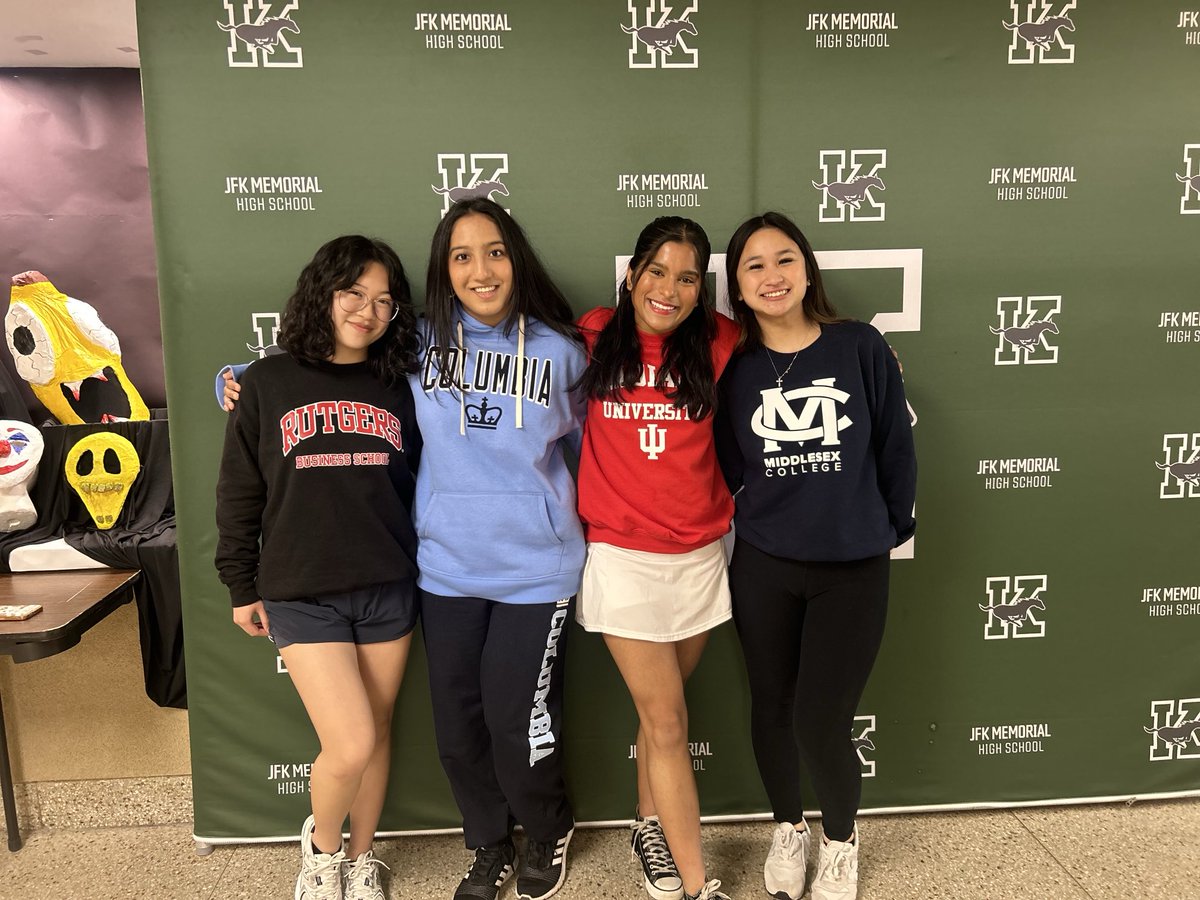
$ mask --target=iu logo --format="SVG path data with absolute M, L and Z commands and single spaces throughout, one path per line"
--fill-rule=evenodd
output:
M 861 774 L 863 778 L 874 777 L 876 773 L 876 762 L 873 755 L 876 748 L 871 737 L 876 731 L 876 716 L 855 716 L 851 734 L 852 744 L 858 756 L 861 766 Z
M 276 345 L 276 341 L 280 322 L 280 316 L 279 313 L 251 313 L 251 325 L 258 343 L 254 344 L 248 342 L 246 346 L 249 351 L 257 353 L 260 359 L 280 352 Z
M 886 205 L 876 194 L 887 189 L 880 174 L 887 166 L 887 149 L 864 150 L 821 150 L 819 155 L 822 174 L 822 182 L 812 181 L 813 187 L 824 192 L 819 212 L 820 222 L 874 222 L 885 221 Z
M 988 328 L 998 339 L 993 362 L 998 366 L 1029 364 L 1055 364 L 1058 360 L 1059 349 L 1056 342 L 1059 329 L 1054 317 L 1061 311 L 1062 296 L 998 297 L 997 304 L 998 327 Z
M 1046 575 L 1028 575 L 1022 576 L 988 577 L 985 585 L 988 601 L 987 605 L 979 604 L 979 609 L 986 613 L 984 637 L 987 641 L 1013 638 L 1038 638 L 1046 636 L 1046 623 L 1039 615 L 1046 610 L 1044 595 L 1048 580 Z
M 1075 46 L 1070 36 L 1076 29 L 1068 14 L 1076 8 L 1076 0 L 1053 3 L 1048 0 L 1010 0 L 1013 21 L 1003 23 L 1005 28 L 1012 33 L 1008 53 L 1008 64 L 1069 64 L 1074 62 Z
M 629 36 L 628 67 L 632 69 L 672 68 L 685 69 L 698 69 L 698 49 L 691 47 L 688 41 L 698 35 L 697 27 L 689 18 L 698 10 L 699 0 L 692 0 L 686 3 L 673 3 L 666 0 L 650 0 L 646 2 L 628 0 L 629 24 L 620 27 Z
M 1200 144 L 1184 144 L 1184 155 L 1185 171 L 1183 175 L 1176 173 L 1176 179 L 1183 185 L 1183 192 L 1180 202 L 1180 214 L 1187 215 L 1200 214 Z
M 849 394 L 834 387 L 836 378 L 814 379 L 811 386 L 784 391 L 778 387 L 761 391 L 762 404 L 754 413 L 751 423 L 752 432 L 764 439 L 764 453 L 781 451 L 781 442 L 796 443 L 819 439 L 822 446 L 840 446 L 840 432 L 854 424 L 849 417 L 838 413 L 838 404 L 843 404 L 850 398 Z M 803 400 L 804 404 L 797 416 L 791 404 L 791 400 Z
M 1200 759 L 1200 697 L 1175 700 L 1151 701 L 1151 727 L 1143 726 L 1145 732 L 1152 735 L 1149 754 L 1150 761 L 1162 761 L 1180 759 Z
M 650 423 L 646 427 L 638 429 L 640 449 L 646 453 L 649 460 L 657 460 L 660 454 L 665 451 L 666 443 L 666 428 Z
M 226 14 L 226 22 L 216 22 L 220 29 L 228 33 L 227 61 L 230 67 L 261 67 L 298 68 L 303 66 L 303 51 L 297 44 L 300 28 L 291 15 L 299 8 L 300 0 L 222 0 Z
M 442 217 L 454 202 L 467 199 L 484 198 L 495 200 L 499 197 L 509 197 L 509 191 L 501 179 L 509 172 L 508 153 L 447 153 L 438 155 L 438 168 L 442 185 L 432 185 L 433 192 L 443 197 Z
M 1162 471 L 1162 481 L 1160 485 L 1160 499 L 1200 498 L 1200 433 L 1164 434 L 1163 441 L 1164 461 L 1155 463 L 1156 467 Z

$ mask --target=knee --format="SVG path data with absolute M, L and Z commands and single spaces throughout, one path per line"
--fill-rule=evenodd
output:
M 377 736 L 375 728 L 362 728 L 355 733 L 342 735 L 336 743 L 330 746 L 322 746 L 320 759 L 322 768 L 326 774 L 339 780 L 349 780 L 361 777 L 371 759 L 376 747 Z
M 671 750 L 687 744 L 688 730 L 688 720 L 686 707 L 681 704 L 668 707 L 657 707 L 644 711 L 640 721 L 647 741 L 655 750 Z

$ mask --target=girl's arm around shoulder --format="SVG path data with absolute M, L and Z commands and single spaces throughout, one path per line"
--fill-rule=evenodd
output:
M 397 381 L 396 390 L 401 398 L 401 411 L 399 417 L 401 421 L 404 451 L 409 471 L 415 478 L 419 467 L 420 458 L 423 448 L 423 440 L 416 416 L 414 395 L 412 387 L 412 376 L 404 376 Z
M 216 516 L 218 535 L 215 563 L 222 581 L 229 589 L 234 607 L 258 602 L 256 586 L 263 510 L 266 504 L 266 481 L 259 465 L 260 430 L 257 379 L 252 376 L 244 381 L 240 402 L 227 421 L 216 494 Z
M 718 401 L 714 421 L 714 441 L 719 464 L 727 486 L 732 494 L 736 494 L 743 484 L 745 462 L 737 439 L 731 405 L 730 379 L 726 377 L 718 381 Z
M 897 359 L 881 334 L 870 325 L 861 326 L 870 332 L 863 334 L 871 380 L 868 387 L 873 389 L 874 401 L 872 412 L 872 441 L 875 449 L 879 486 L 889 510 L 889 516 L 897 534 L 897 545 L 912 536 L 916 526 L 913 514 L 915 499 L 917 466 L 915 448 L 902 378 Z

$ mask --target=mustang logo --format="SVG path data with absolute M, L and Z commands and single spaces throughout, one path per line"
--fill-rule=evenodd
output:
M 626 34 L 635 34 L 638 40 L 652 50 L 659 50 L 670 56 L 679 42 L 681 32 L 697 36 L 697 31 L 694 25 L 685 19 L 669 20 L 658 26 L 644 26 L 636 28 L 621 27 Z
M 250 48 L 259 48 L 268 53 L 273 53 L 277 44 L 282 40 L 281 33 L 285 31 L 300 34 L 300 28 L 296 23 L 286 17 L 271 17 L 257 23 L 246 23 L 239 25 L 229 25 L 219 22 L 218 27 L 227 32 L 231 31 Z
M 847 182 L 834 182 L 823 184 L 812 181 L 813 186 L 819 190 L 823 190 L 841 205 L 848 205 L 857 210 L 864 199 L 871 199 L 868 192 L 875 187 L 881 190 L 887 190 L 884 182 L 878 176 L 863 176 Z
M 504 184 L 499 181 L 484 181 L 468 186 L 463 186 L 446 189 L 435 186 L 431 186 L 435 193 L 449 196 L 450 200 L 454 202 L 471 199 L 492 199 L 490 195 L 497 192 L 503 196 L 509 196 L 509 192 Z
M 1072 32 L 1076 29 L 1070 19 L 1065 17 L 1048 17 L 1042 21 L 1017 24 L 1003 23 L 1006 29 L 1014 31 L 1031 46 L 1035 45 L 1044 50 L 1049 49 L 1051 44 L 1057 37 L 1057 33 L 1061 28 Z
M 1026 350 L 1031 350 L 1040 343 L 1044 332 L 1048 331 L 1055 334 L 1060 333 L 1057 325 L 1051 321 L 1041 321 L 1022 327 L 1012 327 L 1001 329 L 989 327 L 991 333 L 1003 336 L 1004 340 L 1015 347 Z

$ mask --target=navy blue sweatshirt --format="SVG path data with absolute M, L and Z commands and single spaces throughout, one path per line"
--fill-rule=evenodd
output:
M 772 352 L 763 345 L 733 357 L 721 381 L 721 402 L 716 423 L 718 453 L 727 482 L 736 495 L 735 527 L 737 536 L 770 555 L 802 561 L 848 561 L 884 554 L 913 535 L 916 474 L 915 451 L 899 367 L 884 339 L 872 326 L 857 321 L 824 326 L 817 340 L 796 355 Z M 779 373 L 785 373 L 781 389 L 776 385 Z

